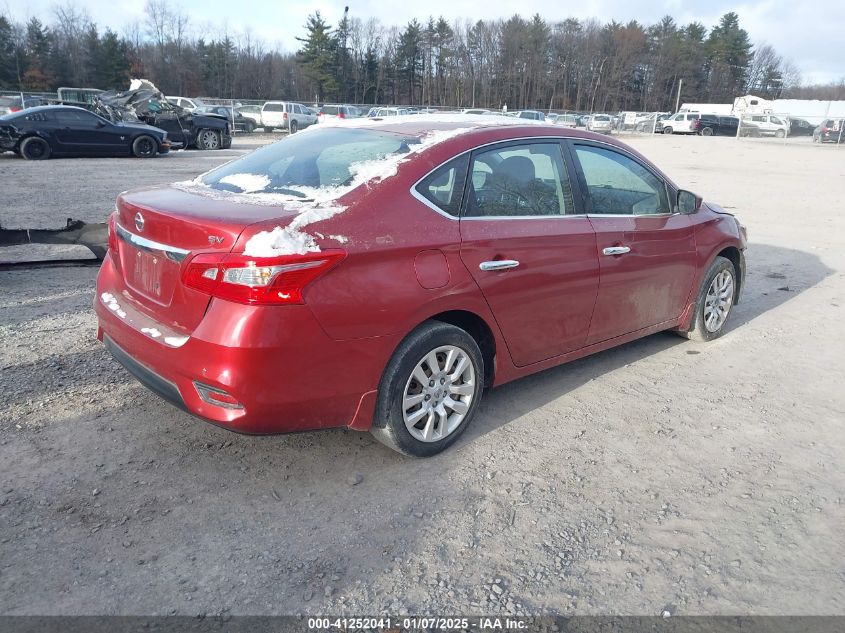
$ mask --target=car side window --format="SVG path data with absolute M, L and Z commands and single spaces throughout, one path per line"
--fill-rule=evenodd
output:
M 443 212 L 455 217 L 459 215 L 462 196 L 466 179 L 468 156 L 463 155 L 444 164 L 419 182 L 415 188 L 416 192 Z
M 667 214 L 671 212 L 664 182 L 642 165 L 628 156 L 612 150 L 593 146 L 575 145 L 575 152 L 585 179 L 590 205 L 587 210 L 592 214 L 633 215 L 644 215 Z
M 521 145 L 510 145 L 477 153 L 472 158 L 471 179 L 465 212 L 468 217 L 521 216 L 559 216 L 575 213 L 571 188 L 558 143 L 534 143 Z
M 71 110 L 56 111 L 56 118 L 59 123 L 67 125 L 73 125 L 79 127 L 94 127 L 99 120 L 95 115 L 87 112 Z

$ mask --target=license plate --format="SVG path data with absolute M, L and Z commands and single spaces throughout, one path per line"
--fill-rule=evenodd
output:
M 163 257 L 139 251 L 136 255 L 134 274 L 134 279 L 135 285 L 138 289 L 152 297 L 160 298 L 162 290 L 161 285 L 161 275 L 162 271 Z

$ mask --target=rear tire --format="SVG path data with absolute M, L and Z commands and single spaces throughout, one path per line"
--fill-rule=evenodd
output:
M 406 455 L 418 457 L 432 456 L 444 450 L 457 440 L 471 422 L 477 410 L 482 394 L 484 381 L 484 362 L 477 341 L 465 331 L 455 326 L 437 321 L 427 321 L 407 336 L 397 348 L 387 366 L 380 382 L 375 413 L 371 433 L 383 444 Z
M 28 137 L 20 144 L 20 153 L 23 158 L 27 160 L 44 160 L 49 159 L 51 152 L 50 146 L 45 140 L 38 137 Z
M 158 144 L 150 135 L 141 135 L 133 141 L 131 149 L 133 156 L 140 158 L 148 158 L 155 157 L 158 152 Z
M 298 130 L 298 124 L 296 120 L 291 120 L 289 123 L 289 133 L 292 134 L 296 133 Z
M 263 127 L 265 133 L 272 133 L 274 128 L 272 126 L 266 125 L 261 126 Z
M 737 295 L 737 273 L 732 262 L 726 258 L 717 255 L 704 277 L 697 297 L 690 327 L 687 331 L 676 331 L 679 335 L 691 340 L 702 342 L 710 341 L 722 336 Z
M 701 135 L 704 136 L 710 136 L 713 134 L 713 130 L 708 127 L 706 127 L 701 130 Z
M 255 129 L 255 125 L 252 123 L 246 123 L 244 129 L 245 133 L 249 134 L 253 133 Z

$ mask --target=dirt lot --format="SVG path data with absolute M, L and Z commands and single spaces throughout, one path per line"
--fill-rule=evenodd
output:
M 395 455 L 365 434 L 341 431 L 262 438 L 237 436 L 182 414 L 129 379 L 95 339 L 92 268 L 0 271 L 0 614 L 428 613 L 697 614 L 845 614 L 845 474 L 841 466 L 845 448 L 845 336 L 845 151 L 806 143 L 661 136 L 630 141 L 679 182 L 739 213 L 750 234 L 747 293 L 733 314 L 730 333 L 714 343 L 698 345 L 664 333 L 513 383 L 488 394 L 476 421 L 455 447 L 434 459 L 414 460 Z M 188 178 L 247 147 L 240 143 L 229 153 L 186 152 L 155 160 L 64 160 L 40 164 L 0 157 L 0 223 L 53 225 L 67 216 L 99 221 L 106 217 L 116 193 L 130 186 Z

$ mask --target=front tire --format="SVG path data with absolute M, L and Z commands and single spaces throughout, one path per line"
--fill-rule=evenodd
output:
M 717 255 L 703 279 L 697 298 L 692 319 L 689 330 L 677 333 L 686 338 L 701 342 L 711 341 L 723 335 L 725 331 L 725 326 L 737 296 L 737 273 L 732 262 L 726 258 Z
M 779 138 L 783 138 L 787 135 L 786 134 L 784 130 L 777 130 L 775 134 L 776 137 Z
M 428 321 L 409 334 L 398 347 L 387 366 L 380 382 L 376 409 L 371 433 L 388 447 L 409 456 L 426 457 L 439 453 L 456 441 L 470 423 L 475 414 L 482 395 L 485 374 L 483 357 L 475 339 L 462 329 L 440 321 Z
M 250 134 L 254 133 L 255 125 L 252 123 L 246 123 L 245 126 L 245 133 Z
M 662 131 L 663 134 L 670 135 L 674 132 L 673 131 L 672 127 L 664 127 Z
M 198 149 L 205 150 L 213 150 L 220 149 L 221 145 L 221 141 L 219 132 L 209 129 L 203 129 L 198 132 L 196 143 Z
M 27 160 L 44 160 L 49 159 L 51 152 L 50 146 L 45 140 L 38 137 L 28 137 L 20 144 L 20 153 L 23 158 Z
M 155 157 L 158 152 L 158 145 L 152 137 L 148 135 L 141 135 L 133 141 L 131 149 L 134 156 L 140 158 L 148 158 Z
M 291 120 L 289 124 L 289 133 L 292 134 L 296 133 L 298 130 L 298 124 L 296 120 Z

